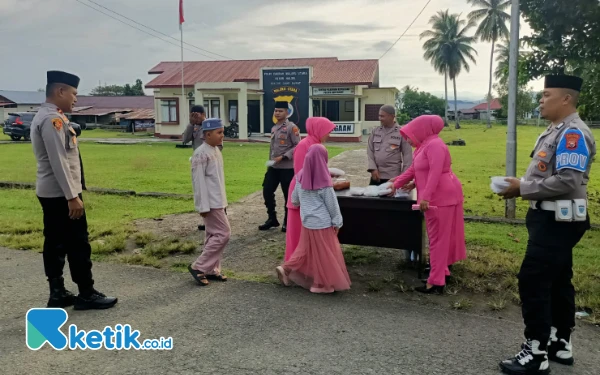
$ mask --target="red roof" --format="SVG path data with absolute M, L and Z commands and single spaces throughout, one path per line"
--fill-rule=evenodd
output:
M 119 109 L 120 108 L 130 109 L 135 108 L 139 108 L 154 109 L 154 96 L 78 96 L 76 105 L 79 107 L 111 108 Z
M 502 109 L 502 106 L 498 99 L 493 99 L 490 104 L 490 110 L 498 110 Z M 483 110 L 487 111 L 487 102 L 484 102 L 472 108 L 474 110 L 483 111 Z
M 317 85 L 365 85 L 378 87 L 379 69 L 378 60 L 339 60 L 335 58 L 297 58 L 293 59 L 241 60 L 219 61 L 200 61 L 184 63 L 184 86 L 192 87 L 199 82 L 258 82 L 260 77 L 260 69 L 264 67 L 286 67 L 309 66 L 313 67 L 313 77 L 310 84 Z M 147 84 L 145 88 L 168 88 L 181 87 L 181 62 L 162 62 L 149 71 L 149 74 L 158 74 L 160 75 Z

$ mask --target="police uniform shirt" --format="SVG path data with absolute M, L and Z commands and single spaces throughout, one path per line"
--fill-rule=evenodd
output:
M 401 126 L 395 123 L 393 127 L 388 128 L 381 126 L 374 128 L 368 140 L 368 171 L 378 170 L 380 174 L 380 178 L 388 180 L 398 176 L 409 168 L 412 163 L 412 148 L 408 142 L 402 138 L 399 132 Z
M 588 126 L 582 121 L 577 113 L 573 113 L 556 126 L 549 126 L 543 134 L 537 140 L 532 156 L 532 160 L 522 181 L 520 191 L 523 199 L 534 201 L 548 200 L 549 201 L 561 200 L 584 199 L 588 198 L 586 192 L 592 161 L 596 153 L 596 146 L 594 137 Z
M 192 145 L 194 150 L 201 146 L 204 141 L 204 133 L 202 129 L 202 125 L 189 124 L 186 129 L 183 136 L 183 142 L 184 144 L 192 141 Z
M 300 141 L 300 136 L 299 129 L 293 122 L 286 120 L 283 124 L 272 126 L 271 133 L 270 156 L 272 160 L 280 156 L 285 156 L 285 158 L 280 162 L 273 165 L 272 167 L 276 169 L 293 169 L 293 152 L 296 146 Z
M 36 193 L 39 197 L 46 198 L 64 197 L 68 200 L 75 198 L 82 192 L 81 175 L 81 167 L 75 130 L 70 126 L 67 117 L 55 105 L 44 102 L 32 121 L 31 130 L 31 140 L 37 163 Z

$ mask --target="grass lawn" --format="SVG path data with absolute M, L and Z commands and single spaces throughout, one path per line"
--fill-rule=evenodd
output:
M 189 157 L 193 154 L 191 149 L 180 149 L 169 143 L 149 143 L 129 145 L 107 145 L 81 142 L 80 146 L 87 186 L 94 187 L 133 190 L 137 192 L 161 192 L 183 194 L 192 194 Z M 223 154 L 228 198 L 232 202 L 260 189 L 264 175 L 265 167 L 269 152 L 269 144 L 225 142 Z M 26 182 L 35 182 L 36 165 L 30 144 L 2 144 L 0 148 L 0 160 L 18 160 L 23 163 L 0 163 L 0 180 Z M 344 151 L 339 147 L 329 147 L 329 155 L 332 157 Z

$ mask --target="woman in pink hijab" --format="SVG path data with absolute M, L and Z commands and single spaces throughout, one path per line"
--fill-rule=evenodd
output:
M 320 144 L 326 141 L 330 133 L 335 129 L 335 125 L 328 119 L 323 117 L 312 117 L 307 119 L 306 126 L 308 136 L 300 141 L 293 153 L 294 169 L 295 176 L 302 169 L 306 155 L 311 145 Z M 288 211 L 286 227 L 286 242 L 285 261 L 289 260 L 298 245 L 302 226 L 299 208 L 294 206 L 289 198 L 287 205 Z M 295 187 L 296 182 L 296 178 L 293 178 L 289 187 L 288 197 L 291 197 Z
M 444 122 L 440 116 L 425 115 L 417 118 L 401 128 L 400 133 L 415 149 L 412 166 L 394 181 L 394 189 L 410 190 L 415 186 L 410 183 L 413 179 L 417 189 L 418 202 L 425 215 L 427 231 L 429 240 L 431 271 L 425 286 L 415 289 L 423 293 L 443 293 L 446 276 L 451 275 L 448 266 L 466 258 L 466 250 L 464 228 L 463 198 L 462 184 L 451 170 L 451 157 L 447 146 L 438 135 L 444 127 Z
M 339 241 L 337 235 L 343 223 L 342 217 L 330 174 L 327 166 L 328 156 L 326 148 L 320 144 L 314 144 L 309 149 L 305 158 L 303 168 L 297 175 L 297 181 L 290 200 L 296 207 L 300 206 L 300 214 L 302 225 L 299 243 L 291 258 L 282 265 L 276 268 L 279 279 L 284 285 L 289 286 L 293 282 L 315 293 L 332 293 L 336 291 L 346 290 L 350 288 L 350 281 Z

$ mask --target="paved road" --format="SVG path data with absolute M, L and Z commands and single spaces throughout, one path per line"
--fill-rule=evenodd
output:
M 61 374 L 65 373 L 124 374 L 189 374 L 193 373 L 238 374 L 441 374 L 479 375 L 497 374 L 497 362 L 508 354 L 514 354 L 521 331 L 521 323 L 482 317 L 377 297 L 352 296 L 345 294 L 329 296 L 312 295 L 300 289 L 288 289 L 274 285 L 232 281 L 203 288 L 196 286 L 186 274 L 114 264 L 95 264 L 94 269 L 99 289 L 108 293 L 117 293 L 121 300 L 116 308 L 107 311 L 77 312 L 69 309 L 69 324 L 74 323 L 81 329 L 96 329 L 128 323 L 141 332 L 142 338 L 173 337 L 174 350 L 166 352 L 110 351 L 55 351 L 46 347 L 36 352 L 26 349 L 24 315 L 29 308 L 43 306 L 47 295 L 40 254 L 0 248 L 0 299 L 2 303 L 0 319 L 0 366 L 3 374 Z M 571 368 L 553 365 L 553 374 L 600 374 L 600 332 L 592 326 L 577 330 L 575 345 L 578 366 Z

